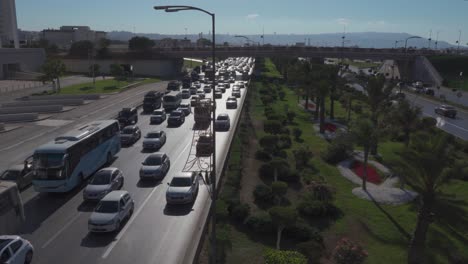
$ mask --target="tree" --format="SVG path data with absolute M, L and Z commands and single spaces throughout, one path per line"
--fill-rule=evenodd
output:
M 281 205 L 281 201 L 283 196 L 286 194 L 288 186 L 287 183 L 280 181 L 276 181 L 271 184 L 272 195 L 273 194 L 277 200 L 277 204 L 280 205 Z
M 100 74 L 100 65 L 98 64 L 94 64 L 89 66 L 89 72 L 91 77 L 92 75 L 93 79 L 93 85 L 95 84 L 95 80 L 96 76 L 99 76 Z
M 297 219 L 298 215 L 296 209 L 292 207 L 285 207 L 278 206 L 271 208 L 269 211 L 273 224 L 276 226 L 277 230 L 277 238 L 276 247 L 279 251 L 280 245 L 282 232 L 286 227 L 294 225 Z
M 278 181 L 278 173 L 281 171 L 288 171 L 289 174 L 289 166 L 288 162 L 284 159 L 280 158 L 274 158 L 273 160 L 269 162 L 269 165 L 272 167 L 274 176 L 274 180 L 275 182 Z M 285 169 L 286 167 L 287 169 L 287 170 Z
M 411 105 L 407 100 L 403 100 L 398 103 L 398 106 L 392 109 L 389 116 L 389 120 L 400 129 L 401 129 L 404 134 L 404 138 L 405 146 L 409 146 L 410 134 L 415 131 L 418 130 L 421 116 L 421 107 Z
M 338 67 L 334 65 L 325 65 L 324 70 L 325 70 L 325 74 L 330 84 L 329 94 L 330 98 L 330 119 L 334 119 L 334 103 L 337 97 L 337 92 L 338 85 L 340 80 L 338 75 L 339 71 Z
M 64 75 L 66 71 L 66 67 L 64 63 L 60 60 L 56 59 L 50 59 L 46 61 L 46 62 L 41 68 L 41 69 L 44 74 L 44 80 L 52 81 L 56 79 L 57 81 L 57 92 L 59 92 L 61 87 L 60 84 L 60 77 Z
M 156 43 L 152 40 L 146 37 L 142 37 L 136 36 L 129 40 L 129 49 L 133 51 L 147 51 L 151 49 L 155 44 Z
M 320 127 L 319 131 L 320 133 L 324 133 L 325 131 L 325 110 L 326 112 L 325 105 L 325 99 L 329 92 L 329 85 L 327 81 L 323 80 L 319 82 L 318 89 L 318 93 L 320 104 L 320 116 L 319 127 Z
M 75 56 L 83 58 L 84 57 L 88 57 L 90 53 L 94 51 L 94 45 L 91 41 L 85 40 L 81 41 L 78 41 L 73 43 L 70 48 L 69 53 L 70 56 Z
M 408 263 L 412 264 L 421 263 L 425 263 L 424 258 L 424 251 L 427 232 L 430 224 L 433 220 L 433 210 L 440 187 L 448 181 L 450 174 L 448 167 L 453 163 L 452 155 L 453 151 L 451 146 L 448 142 L 448 137 L 443 132 L 439 132 L 435 135 L 427 133 L 420 133 L 416 134 L 412 137 L 408 148 L 405 148 L 400 154 L 401 159 L 396 164 L 395 169 L 408 185 L 418 192 L 420 197 L 420 202 L 416 226 L 410 243 L 408 255 Z
M 117 79 L 123 76 L 124 72 L 122 66 L 118 64 L 111 64 L 110 67 L 110 75 L 115 77 Z
M 305 108 L 308 109 L 309 101 L 312 91 L 312 82 L 313 78 L 312 71 L 312 67 L 310 63 L 306 61 L 298 61 L 288 67 L 287 71 L 288 81 L 295 83 L 303 87 L 306 102 L 305 103 Z
M 357 144 L 363 147 L 364 155 L 364 172 L 362 180 L 362 188 L 366 191 L 367 173 L 367 168 L 368 158 L 370 150 L 375 143 L 376 139 L 376 128 L 370 119 L 366 118 L 361 118 L 357 120 L 354 123 L 351 128 L 351 132 Z
M 306 257 L 298 252 L 294 251 L 285 251 L 269 249 L 264 253 L 264 256 L 265 264 L 304 264 L 308 263 Z
M 109 56 L 109 47 L 111 43 L 110 39 L 105 38 L 101 38 L 98 43 L 97 57 L 102 59 L 110 57 Z
M 308 165 L 309 161 L 313 156 L 313 154 L 309 147 L 310 146 L 304 145 L 306 146 L 302 146 L 297 149 L 293 151 L 293 154 L 295 159 L 296 165 L 296 169 L 300 169 L 305 167 Z

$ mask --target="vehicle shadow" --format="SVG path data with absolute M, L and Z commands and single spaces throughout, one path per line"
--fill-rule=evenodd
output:
M 161 185 L 161 181 L 159 180 L 142 180 L 140 179 L 137 184 L 137 187 L 140 188 L 153 188 L 159 185 Z
M 96 202 L 90 201 L 84 201 L 78 206 L 77 210 L 80 212 L 90 212 L 94 211 L 96 204 L 97 206 L 97 200 Z
M 88 232 L 88 233 L 82 240 L 80 245 L 83 247 L 92 248 L 98 248 L 105 247 L 115 240 L 118 233 L 119 232 L 101 233 L 94 233 Z
M 192 203 L 181 205 L 172 205 L 166 204 L 165 208 L 164 209 L 164 213 L 165 215 L 174 216 L 181 216 L 188 215 L 192 210 L 193 212 L 193 203 L 194 205 L 193 201 Z

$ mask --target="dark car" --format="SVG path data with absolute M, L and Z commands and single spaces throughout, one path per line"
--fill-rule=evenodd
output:
M 233 96 L 229 96 L 226 101 L 226 108 L 229 109 L 236 109 L 237 107 L 237 98 Z
M 141 132 L 138 126 L 134 125 L 130 125 L 132 126 L 127 126 L 123 128 L 120 134 L 120 138 L 122 146 L 123 145 L 129 145 L 133 144 L 141 138 Z
M 118 115 L 117 119 L 121 127 L 123 127 L 127 126 L 131 124 L 136 124 L 138 121 L 138 112 L 136 108 L 134 107 L 130 108 L 123 108 L 118 114 Z
M 429 88 L 424 88 L 424 93 L 427 95 L 433 96 L 435 95 L 435 91 L 433 89 Z
M 453 107 L 448 105 L 439 105 L 441 106 L 437 106 L 434 110 L 435 113 L 441 115 L 446 116 L 451 118 L 455 118 L 457 114 L 457 110 Z
M 222 93 L 220 89 L 216 88 L 215 91 L 215 99 L 219 99 L 222 98 Z
M 196 149 L 196 156 L 210 156 L 213 152 L 213 138 L 211 133 L 202 133 L 199 137 L 197 142 Z
M 179 91 L 180 89 L 181 83 L 178 81 L 170 81 L 167 86 L 167 92 L 174 91 Z
M 171 112 L 168 118 L 168 125 L 171 126 L 178 126 L 182 125 L 185 121 L 185 114 L 183 110 L 178 109 Z
M 33 177 L 32 164 L 30 161 L 25 161 L 25 163 L 20 165 L 16 165 L 11 167 L 3 172 L 0 176 L 0 181 L 10 181 L 15 182 L 20 190 L 24 190 L 27 186 L 31 185 Z

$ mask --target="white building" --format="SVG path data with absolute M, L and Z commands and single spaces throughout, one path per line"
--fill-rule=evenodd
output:
M 0 0 L 0 47 L 5 46 L 13 42 L 15 47 L 15 48 L 19 48 L 19 44 L 17 24 L 16 11 L 15 0 Z
M 42 38 L 48 40 L 50 44 L 56 44 L 60 48 L 65 49 L 69 49 L 73 42 L 81 41 L 86 40 L 96 43 L 98 43 L 101 38 L 106 38 L 106 32 L 100 31 L 96 31 L 92 30 L 87 26 L 61 26 L 59 30 L 53 29 L 47 29 L 42 31 Z

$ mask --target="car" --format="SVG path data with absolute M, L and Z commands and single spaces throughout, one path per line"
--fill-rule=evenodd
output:
M 204 99 L 205 97 L 205 92 L 203 90 L 199 90 L 198 92 L 197 90 L 197 94 L 200 99 Z
M 113 191 L 104 196 L 99 202 L 93 212 L 90 216 L 88 220 L 88 228 L 89 232 L 97 233 L 102 232 L 110 232 L 119 231 L 122 223 L 126 220 L 130 218 L 133 213 L 134 209 L 134 202 L 129 193 L 123 190 Z
M 210 156 L 213 152 L 213 141 L 212 143 L 213 138 L 211 133 L 207 132 L 202 132 L 199 136 L 197 141 L 196 148 L 196 156 Z
M 222 85 L 218 85 L 217 84 L 216 89 L 218 89 L 223 93 L 224 93 L 226 92 L 226 88 Z
M 170 113 L 168 120 L 168 125 L 171 126 L 179 126 L 185 122 L 185 115 L 184 111 L 180 110 L 181 109 L 176 109 Z
M 403 92 L 401 92 L 398 91 L 394 93 L 392 97 L 393 98 L 397 100 L 403 100 L 407 97 L 406 96 Z
M 2 172 L 0 176 L 0 181 L 11 181 L 16 183 L 18 188 L 18 189 L 22 190 L 32 184 L 32 182 L 34 174 L 32 168 L 32 160 L 28 160 L 31 158 L 27 158 L 29 159 L 25 160 L 24 164 L 19 165 L 15 165 Z
M 231 95 L 237 98 L 240 98 L 241 97 L 241 93 L 240 88 L 236 87 L 238 88 L 234 87 L 231 93 Z
M 206 85 L 203 87 L 203 91 L 206 93 L 211 93 L 212 89 L 211 91 L 211 85 Z
M 163 131 L 150 131 L 152 132 L 148 132 L 144 138 L 143 143 L 143 149 L 159 149 L 166 143 L 167 137 L 166 133 Z
M 142 167 L 141 167 L 139 172 L 139 176 L 141 180 L 149 179 L 162 180 L 169 170 L 170 168 L 170 160 L 166 153 L 161 152 L 157 152 L 148 156 L 142 163 Z
M 192 111 L 191 112 L 191 107 L 189 103 L 181 103 L 178 109 L 184 112 L 185 116 L 186 116 L 190 115 Z
M 238 85 L 240 89 L 243 89 L 247 87 L 245 86 L 244 82 L 240 82 L 242 83 L 238 83 L 240 84 Z
M 129 145 L 133 144 L 141 138 L 141 131 L 138 126 L 134 125 L 132 125 L 124 127 L 120 134 L 120 140 L 122 145 Z
M 434 89 L 428 88 L 424 88 L 424 93 L 427 95 L 434 96 L 435 94 L 435 93 Z
M 451 118 L 455 118 L 457 114 L 457 110 L 453 106 L 445 105 L 439 105 L 441 106 L 437 106 L 434 110 L 435 113 L 441 115 L 446 116 Z
M 124 177 L 122 171 L 117 168 L 110 167 L 108 168 L 104 168 L 95 173 L 83 191 L 83 198 L 85 201 L 94 200 L 100 200 L 111 191 L 121 189 L 124 184 Z
M 230 118 L 228 114 L 224 113 L 218 115 L 215 121 L 215 129 L 218 131 L 225 130 L 223 131 L 228 131 L 230 128 Z
M 229 96 L 226 101 L 226 108 L 229 109 L 236 109 L 237 107 L 237 98 L 234 96 Z
M 187 99 L 191 97 L 191 93 L 189 89 L 182 89 L 181 94 L 183 99 Z
M 133 107 L 129 108 L 123 108 L 121 109 L 123 110 L 119 111 L 117 119 L 121 127 L 124 127 L 131 124 L 136 124 L 138 121 L 138 113 L 137 108 Z
M 222 83 L 224 84 L 220 84 L 222 85 L 227 89 L 231 88 L 230 87 L 230 84 L 228 83 Z
M 193 95 L 190 101 L 190 103 L 191 107 L 195 107 L 198 103 L 199 99 L 199 96 L 197 95 Z
M 197 88 L 201 88 L 201 84 L 200 81 L 196 81 L 192 84 Z
M 166 111 L 164 109 L 160 109 L 158 110 L 154 110 L 150 117 L 150 124 L 159 124 L 166 120 L 167 114 L 166 116 Z
M 19 236 L 15 235 L 0 235 L 0 263 L 5 264 L 24 264 L 22 263 L 28 264 L 32 263 L 33 256 L 34 252 L 34 249 L 32 245 L 28 240 L 24 239 Z
M 182 172 L 175 175 L 172 179 L 170 183 L 168 183 L 168 188 L 166 192 L 166 200 L 167 204 L 185 204 L 194 202 L 198 193 L 199 189 L 199 178 L 202 177 L 200 172 Z
M 235 78 L 234 77 L 230 77 L 229 79 L 229 83 L 235 83 Z
M 197 87 L 193 86 L 189 89 L 191 95 L 195 95 L 197 93 L 198 89 Z
M 222 98 L 222 94 L 221 90 L 216 88 L 215 91 L 215 99 L 219 99 Z

